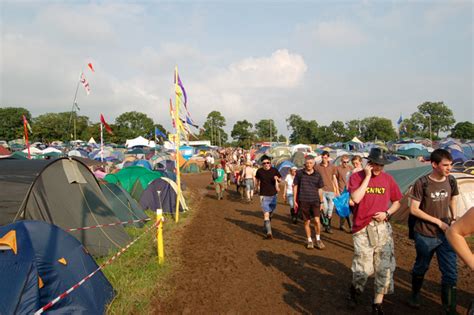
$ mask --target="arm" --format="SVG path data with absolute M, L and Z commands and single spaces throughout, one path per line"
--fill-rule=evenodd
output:
M 298 208 L 297 198 L 298 194 L 298 186 L 297 184 L 293 184 L 293 195 L 294 205 L 294 209 L 297 210 Z
M 457 216 L 456 210 L 457 208 L 456 206 L 457 198 L 456 196 L 452 196 L 449 206 L 452 220 L 456 220 Z
M 318 192 L 320 203 L 320 209 L 322 210 L 324 207 L 324 203 L 322 202 L 323 200 L 323 191 L 321 187 L 320 189 L 319 187 Z
M 392 215 L 397 211 L 399 210 L 401 204 L 400 201 L 394 201 L 388 210 L 381 212 L 377 212 L 372 218 L 379 222 L 389 219 L 387 218 Z
M 334 191 L 336 196 L 339 196 L 340 194 L 338 183 L 338 181 L 336 175 L 333 175 L 332 178 L 332 182 Z
M 286 193 L 288 185 L 288 184 L 285 179 L 284 183 L 284 187 L 282 195 L 284 201 L 286 201 Z
M 362 200 L 365 195 L 371 176 L 372 167 L 368 163 L 367 165 L 364 169 L 365 173 L 365 177 L 361 184 L 356 190 L 351 193 L 351 197 L 355 204 L 357 204 Z
M 449 226 L 445 223 L 439 219 L 432 216 L 428 214 L 419 208 L 420 204 L 420 201 L 411 198 L 410 213 L 418 218 L 422 219 L 422 220 L 430 222 L 436 225 L 441 229 L 445 232 Z
M 448 239 L 453 248 L 461 259 L 474 271 L 474 255 L 471 251 L 464 237 L 474 232 L 474 207 L 472 207 L 455 223 L 450 227 L 446 233 Z

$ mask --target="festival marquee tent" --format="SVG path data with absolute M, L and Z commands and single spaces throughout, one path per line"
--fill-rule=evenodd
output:
M 128 148 L 131 148 L 136 146 L 151 147 L 155 147 L 155 142 L 153 141 L 148 140 L 145 138 L 141 136 L 138 137 L 133 139 L 126 140 L 126 144 L 124 145 Z
M 2 187 L 0 194 L 1 209 L 0 216 L 0 225 L 23 219 L 45 221 L 59 226 L 64 229 L 92 226 L 111 223 L 119 221 L 111 209 L 109 204 L 102 192 L 96 179 L 87 166 L 75 159 L 61 158 L 56 160 L 42 161 L 18 160 L 0 160 L 0 183 Z M 90 229 L 71 232 L 93 255 L 100 256 L 107 255 L 112 248 L 120 248 L 128 243 L 129 238 L 122 226 L 118 225 L 109 227 Z
M 0 227 L 0 314 L 32 314 L 77 283 L 83 278 L 98 268 L 93 258 L 75 238 L 54 225 L 38 221 L 21 221 Z M 48 310 L 48 314 L 104 314 L 107 306 L 114 296 L 114 289 L 100 270 L 91 278 L 81 286 L 76 289 L 73 294 L 66 296 Z

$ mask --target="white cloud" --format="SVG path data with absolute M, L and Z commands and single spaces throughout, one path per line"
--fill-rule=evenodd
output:
M 363 44 L 368 40 L 368 36 L 356 25 L 348 21 L 342 20 L 338 20 L 328 21 L 324 21 L 316 23 L 310 23 L 298 27 L 297 31 L 310 42 L 314 42 L 319 45 L 328 46 L 344 47 L 349 46 L 355 46 Z
M 292 54 L 286 49 L 281 49 L 272 53 L 271 57 L 247 58 L 235 63 L 231 64 L 228 69 L 223 75 L 223 79 L 227 78 L 225 82 L 229 85 L 234 85 L 234 87 L 247 88 L 291 88 L 296 86 L 301 83 L 305 72 L 307 71 L 307 67 L 302 56 L 296 54 Z

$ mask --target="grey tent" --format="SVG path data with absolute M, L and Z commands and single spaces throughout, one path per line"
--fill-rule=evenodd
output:
M 62 158 L 50 161 L 8 160 L 0 160 L 0 200 L 1 206 L 0 221 L 2 225 L 14 221 L 24 219 L 45 221 L 56 225 L 64 229 L 92 226 L 111 223 L 119 221 L 111 209 L 109 204 L 104 196 L 96 179 L 87 166 L 78 160 L 66 158 Z M 121 225 L 71 232 L 92 254 L 98 256 L 107 255 L 111 249 L 123 247 L 130 239 Z
M 155 210 L 161 208 L 164 213 L 175 213 L 176 207 L 176 192 L 171 183 L 166 180 L 161 178 L 155 180 L 149 184 L 146 190 L 144 190 L 140 198 L 140 205 L 145 209 Z M 180 212 L 185 211 L 186 205 L 180 202 Z
M 109 203 L 113 212 L 117 216 L 120 221 L 140 220 L 148 218 L 141 207 L 130 195 L 130 194 L 121 187 L 116 184 L 105 182 L 101 182 L 100 186 L 104 195 Z M 135 227 L 141 227 L 145 224 L 143 220 L 142 222 L 134 223 Z

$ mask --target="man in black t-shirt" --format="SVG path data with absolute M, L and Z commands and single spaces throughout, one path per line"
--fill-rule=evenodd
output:
M 271 216 L 276 207 L 277 203 L 277 194 L 279 190 L 278 186 L 281 176 L 277 169 L 271 166 L 271 161 L 268 156 L 264 155 L 261 159 L 262 167 L 258 169 L 256 174 L 257 186 L 259 190 L 260 194 L 261 206 L 263 211 L 264 219 L 264 225 L 266 233 L 266 239 L 272 239 L 272 232 L 270 220 L 271 220 Z
M 445 233 L 451 223 L 456 217 L 455 211 L 456 207 L 455 196 L 459 194 L 456 182 L 450 173 L 452 166 L 452 155 L 447 151 L 440 148 L 432 152 L 430 159 L 433 168 L 432 173 L 419 179 L 415 184 L 410 195 L 411 200 L 410 213 L 417 218 L 414 228 L 414 236 L 416 251 L 416 260 L 412 272 L 412 295 L 409 302 L 412 307 L 419 308 L 420 304 L 419 296 L 425 274 L 429 267 L 432 257 L 436 253 L 441 273 L 442 295 L 442 304 L 446 314 L 456 314 L 457 255 L 446 238 Z
M 306 159 L 304 168 L 297 172 L 293 183 L 294 205 L 296 210 L 302 212 L 307 240 L 307 248 L 310 249 L 314 248 L 313 242 L 311 236 L 311 230 L 310 226 L 311 218 L 314 218 L 315 223 L 316 241 L 316 248 L 323 250 L 325 247 L 320 238 L 320 210 L 322 209 L 322 205 L 321 201 L 323 197 L 323 193 L 322 189 L 324 185 L 322 176 L 314 169 L 315 162 L 313 158 Z

